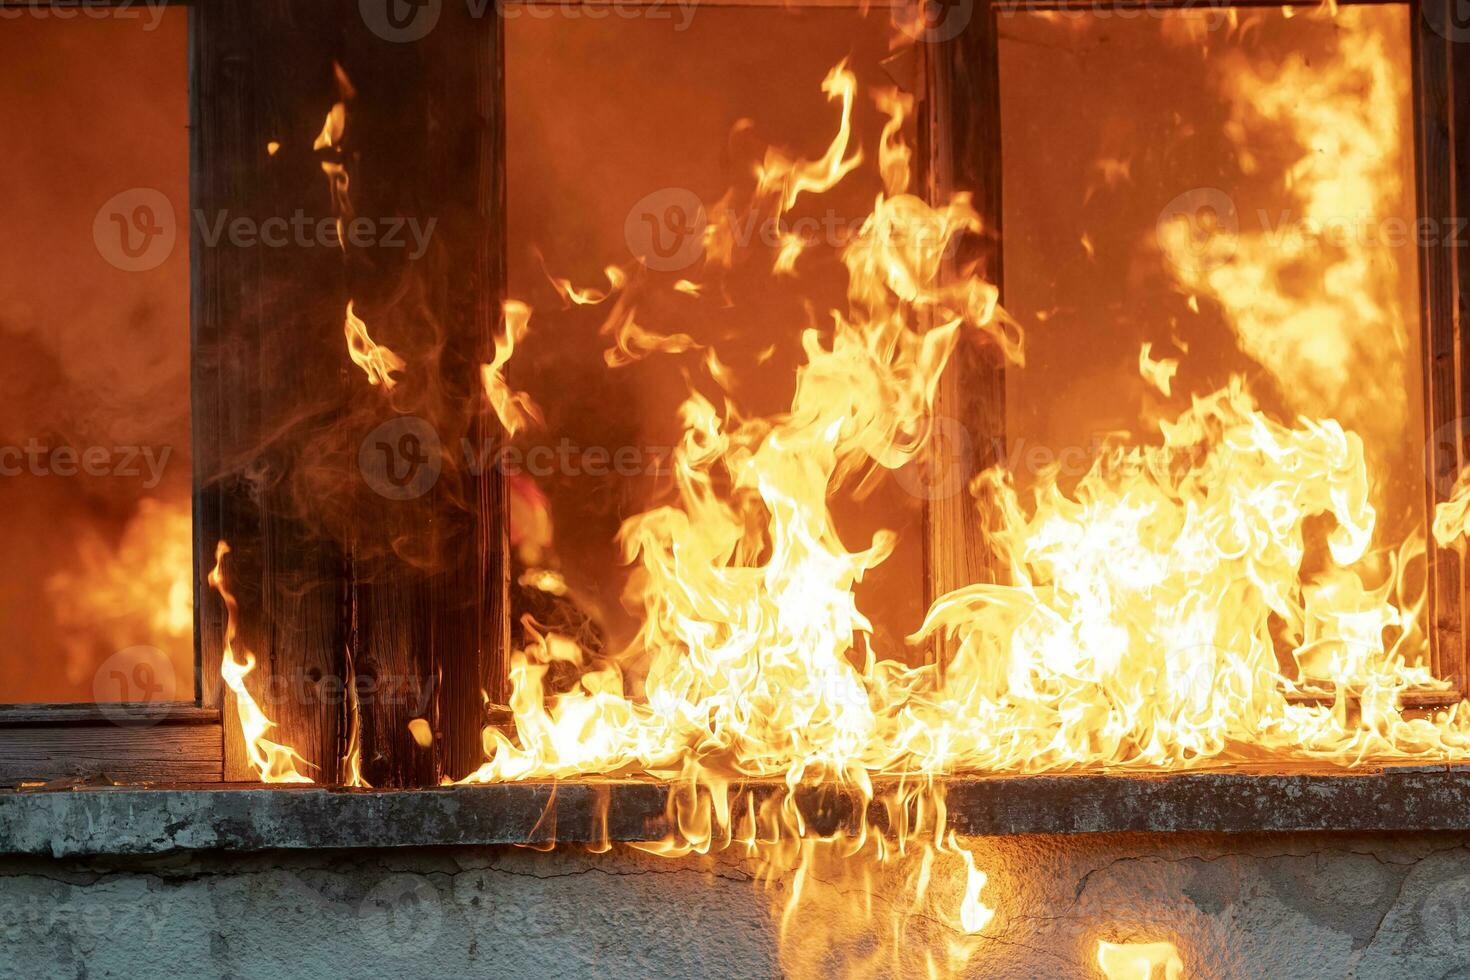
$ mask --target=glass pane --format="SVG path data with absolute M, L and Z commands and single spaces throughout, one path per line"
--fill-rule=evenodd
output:
M 1367 588 L 1388 580 L 1401 554 L 1422 555 L 1425 520 L 1425 437 L 1417 269 L 1412 127 L 1409 6 L 1352 6 L 1332 14 L 1271 9 L 1195 13 L 1148 11 L 1003 16 L 1001 51 L 1006 306 L 1028 329 L 1028 364 L 1007 377 L 1007 416 L 1012 468 L 1022 489 L 1050 478 L 1068 492 L 1111 443 L 1159 444 L 1160 428 L 1237 377 L 1265 415 L 1293 427 L 1299 416 L 1334 421 L 1362 438 L 1376 525 L 1372 552 L 1354 570 Z M 1329 562 L 1324 545 L 1334 523 L 1326 517 L 1321 528 L 1308 524 L 1301 580 L 1310 583 Z M 1272 620 L 1278 649 L 1302 649 L 1303 625 Z M 1420 641 L 1405 651 L 1412 664 L 1428 651 Z M 1422 581 L 1423 562 L 1403 564 Z
M 33 10 L 0 19 L 0 132 L 7 133 L 7 178 L 0 187 L 0 252 L 7 268 L 0 280 L 0 386 L 7 395 L 0 423 L 0 535 L 6 556 L 0 567 L 0 703 L 191 700 L 194 694 L 190 492 L 187 11 L 176 9 L 59 19 Z
M 621 601 L 630 575 L 616 538 L 621 521 L 666 501 L 672 474 L 664 464 L 683 430 L 678 410 L 693 388 L 722 408 L 728 395 L 743 418 L 788 410 L 805 327 L 830 330 L 830 310 L 844 308 L 847 276 L 838 256 L 881 190 L 875 166 L 860 168 L 826 193 L 808 195 L 782 220 L 808 244 L 796 276 L 771 275 L 778 229 L 741 223 L 745 201 L 722 198 L 731 187 L 748 196 L 752 170 L 770 144 L 807 159 L 821 158 L 840 120 L 839 106 L 819 95 L 824 76 L 845 57 L 864 88 L 853 109 L 852 145 L 872 154 L 886 118 L 867 91 L 881 85 L 915 91 L 918 63 L 912 54 L 890 59 L 891 20 L 886 11 L 749 9 L 700 9 L 641 17 L 516 17 L 507 19 L 509 242 L 510 295 L 534 308 L 531 331 L 512 363 L 513 386 L 527 390 L 546 412 L 546 426 L 521 440 L 515 500 L 545 495 L 556 531 L 545 557 L 564 573 L 582 610 L 591 612 L 611 651 L 625 649 L 639 624 Z M 876 648 L 902 658 L 905 636 L 923 622 L 922 500 L 890 475 L 873 474 L 860 499 L 847 492 L 833 497 L 838 532 L 849 549 L 864 548 L 882 528 L 898 532 L 898 549 L 858 587 L 858 607 L 873 620 Z M 558 276 L 582 288 L 605 287 L 604 266 L 623 266 L 642 284 L 637 324 L 654 335 L 688 337 L 683 353 L 624 352 L 610 371 L 605 353 L 614 343 L 600 332 L 612 305 L 577 306 L 562 297 L 549 279 Z M 705 218 L 729 217 L 735 253 L 722 285 L 696 297 L 672 288 L 682 276 L 697 276 Z M 729 392 L 713 382 L 704 357 L 713 348 L 731 375 Z

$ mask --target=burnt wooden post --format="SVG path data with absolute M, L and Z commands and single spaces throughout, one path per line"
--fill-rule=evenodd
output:
M 941 201 L 960 191 L 969 191 L 985 228 L 981 236 L 962 243 L 954 262 L 956 269 L 977 262 L 980 275 L 1003 289 L 1001 235 L 1000 81 L 997 20 L 991 0 L 976 0 L 972 10 L 962 3 L 946 7 L 932 23 L 933 42 L 929 46 L 929 110 L 925 115 L 925 154 L 930 200 Z M 994 344 L 972 332 L 963 333 L 952 363 L 940 381 L 935 409 L 940 426 L 934 452 L 935 484 L 942 490 L 928 503 L 926 518 L 926 605 L 953 589 L 993 578 L 968 480 L 1004 458 L 1006 441 L 1004 358 Z M 962 478 L 951 479 L 955 465 L 962 468 Z
M 506 504 L 498 473 L 480 465 L 496 433 L 479 394 L 479 364 L 489 359 L 504 283 L 501 208 L 504 191 L 498 19 L 449 5 L 426 37 L 401 42 L 375 32 L 353 0 L 200 0 L 193 13 L 194 265 L 197 604 L 203 704 L 224 709 L 226 780 L 253 781 L 231 699 L 219 681 L 224 608 L 203 583 L 219 538 L 235 547 L 225 569 L 242 605 L 241 644 L 260 660 L 246 684 L 278 727 L 269 737 L 301 752 L 318 783 L 342 783 L 348 746 L 358 737 L 365 780 L 380 787 L 430 785 L 471 772 L 481 759 L 482 691 L 503 700 L 507 614 Z M 375 340 L 405 361 L 392 386 L 373 385 L 349 357 L 343 323 L 349 298 Z M 220 213 L 255 219 L 305 217 L 309 241 L 274 247 L 210 238 Z M 323 163 L 345 166 L 352 214 L 366 221 L 343 249 L 317 240 L 318 223 L 339 216 Z M 346 129 L 334 146 L 312 147 L 336 101 L 347 105 Z M 408 725 L 417 718 L 434 738 L 422 747 Z M 347 96 L 334 64 L 351 85 Z
M 1427 508 L 1431 521 L 1435 505 L 1447 499 L 1462 468 L 1470 461 L 1466 412 L 1470 397 L 1470 363 L 1465 346 L 1464 328 L 1470 271 L 1470 248 L 1456 220 L 1464 212 L 1470 180 L 1470 154 L 1463 145 L 1470 104 L 1470 55 L 1454 37 L 1466 28 L 1453 20 L 1454 4 L 1441 0 L 1425 0 L 1412 5 L 1414 143 L 1418 214 L 1434 223 L 1435 235 L 1419 238 L 1420 315 L 1425 375 Z M 1466 662 L 1466 578 L 1462 560 L 1453 549 L 1439 548 L 1431 535 L 1428 542 L 1431 572 L 1427 616 L 1434 668 L 1439 676 L 1456 680 L 1462 692 L 1470 677 Z
M 485 409 L 479 367 L 491 359 L 504 289 L 504 151 L 499 17 L 476 17 L 459 5 L 446 5 L 434 30 L 413 44 L 387 41 L 358 24 L 348 36 L 343 65 L 357 92 L 349 111 L 348 151 L 354 209 L 370 219 L 414 218 L 427 250 L 415 260 L 413 235 L 405 248 L 384 241 L 369 250 L 349 250 L 348 290 L 377 342 L 393 348 L 408 364 L 392 392 L 373 387 L 359 371 L 350 381 L 362 454 L 378 454 L 406 479 L 421 465 L 438 469 L 402 495 L 380 485 L 360 494 L 353 531 L 354 577 L 350 588 L 354 661 L 361 684 L 363 775 L 374 786 L 426 785 L 463 777 L 483 761 L 484 698 L 504 701 L 509 575 L 506 496 L 492 457 L 499 424 Z M 427 747 L 409 729 L 412 721 L 433 740 Z
M 332 81 L 330 54 L 337 25 L 330 5 L 268 0 L 245 4 L 206 0 L 191 10 L 192 198 L 191 232 L 197 632 L 203 705 L 223 709 L 225 780 L 253 781 L 234 705 L 219 679 L 225 610 L 205 581 L 219 540 L 227 540 L 235 550 L 226 563 L 228 581 L 242 602 L 241 647 L 255 653 L 259 663 L 246 682 L 278 728 L 270 737 L 294 747 L 314 768 L 309 774 L 320 783 L 337 781 L 340 697 L 331 689 L 341 676 L 346 630 L 342 601 L 345 553 L 299 514 L 294 486 L 303 476 L 302 433 L 329 421 L 338 410 L 342 377 L 340 331 L 334 331 L 341 258 L 329 249 L 231 240 L 229 221 L 327 214 L 322 176 L 310 149 Z

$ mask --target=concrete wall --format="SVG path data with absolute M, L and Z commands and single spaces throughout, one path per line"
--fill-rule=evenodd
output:
M 856 957 L 871 956 L 874 973 L 917 972 L 922 961 L 958 939 L 936 913 L 901 917 L 898 961 L 882 942 L 890 927 L 846 929 L 835 954 L 829 929 L 843 930 L 860 916 L 864 896 L 837 864 L 819 865 L 807 880 L 783 959 L 775 912 L 790 888 L 789 878 L 764 891 L 751 864 L 730 852 L 711 858 L 664 859 L 621 848 L 605 854 L 496 849 L 252 855 L 248 857 L 189 855 L 119 861 L 12 858 L 0 863 L 0 976 L 41 977 L 744 977 L 838 973 Z M 984 839 L 969 842 L 991 880 L 983 896 L 998 912 L 964 972 L 977 978 L 1093 977 L 1096 940 L 1172 940 L 1180 946 L 1189 978 L 1470 977 L 1470 835 L 1189 837 L 1113 835 Z M 884 923 L 895 881 L 880 876 L 874 905 Z

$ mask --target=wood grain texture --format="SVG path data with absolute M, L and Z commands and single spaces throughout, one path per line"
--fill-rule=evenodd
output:
M 479 394 L 479 365 L 490 357 L 503 289 L 500 21 L 448 4 L 437 27 L 418 43 L 393 43 L 372 33 L 353 0 L 200 1 L 193 22 L 195 205 L 205 217 L 230 216 L 367 222 L 368 240 L 346 246 L 241 247 L 208 240 L 209 223 L 195 222 L 195 418 L 199 436 L 196 513 L 203 704 L 225 709 L 225 771 L 230 780 L 251 779 L 232 705 L 218 685 L 223 607 L 203 585 L 217 540 L 230 540 L 229 583 L 241 602 L 242 643 L 261 661 L 247 682 L 277 727 L 271 737 L 297 748 L 321 783 L 339 783 L 354 722 L 360 716 L 365 776 L 380 786 L 428 785 L 469 772 L 481 760 L 482 690 L 504 697 L 507 620 L 506 500 L 499 474 L 475 466 L 493 437 Z M 436 480 L 425 491 L 400 499 L 365 467 L 363 454 L 395 446 L 403 433 L 435 443 Z M 349 298 L 375 340 L 407 362 L 395 386 L 374 385 L 349 358 L 343 328 Z M 312 149 L 329 109 L 340 100 L 346 105 L 346 128 L 336 147 Z M 323 163 L 346 168 L 351 209 L 333 199 Z M 422 717 L 438 735 L 430 748 L 419 747 L 407 726 Z M 424 250 L 406 227 L 410 218 L 428 233 Z
M 1466 459 L 1467 430 L 1465 415 L 1467 388 L 1461 326 L 1465 249 L 1448 247 L 1440 237 L 1421 242 L 1419 253 L 1420 315 L 1425 377 L 1427 513 L 1432 517 L 1436 505 L 1447 498 Z M 1466 56 L 1460 55 L 1458 69 L 1453 68 L 1448 4 L 1436 9 L 1415 7 L 1412 30 L 1417 213 L 1437 224 L 1456 212 L 1456 170 L 1460 166 L 1453 134 L 1454 74 L 1464 75 Z M 1429 558 L 1432 580 L 1427 603 L 1433 662 L 1436 673 L 1463 684 L 1467 678 L 1465 658 L 1465 589 L 1463 561 L 1451 550 L 1439 547 L 1430 537 Z
M 989 2 L 978 3 L 958 36 L 929 46 L 930 103 L 925 134 L 928 190 L 932 200 L 944 200 L 958 191 L 970 191 L 985 228 L 983 235 L 963 243 L 954 263 L 956 269 L 974 265 L 986 279 L 1002 287 L 1000 87 L 997 24 Z M 934 485 L 941 490 L 928 503 L 926 525 L 927 602 L 966 584 L 994 580 L 968 485 L 970 478 L 1005 458 L 1005 365 L 996 347 L 973 332 L 966 333 L 939 387 L 936 410 L 942 437 L 935 445 Z M 963 479 L 949 478 L 953 466 L 961 466 Z
M 278 726 L 272 737 L 297 749 L 324 782 L 337 779 L 342 707 L 345 553 L 323 513 L 342 506 L 336 497 L 350 470 L 347 456 L 324 451 L 320 434 L 331 429 L 342 409 L 345 378 L 342 321 L 345 299 L 338 251 L 291 231 L 284 246 L 217 235 L 220 219 L 290 220 L 299 215 L 314 223 L 332 217 L 330 194 L 312 143 L 336 95 L 331 61 L 342 17 L 335 4 L 264 0 L 245 4 L 219 0 L 200 0 L 192 10 L 193 208 L 192 237 L 198 618 L 203 705 L 225 709 L 225 769 L 229 779 L 252 779 L 232 701 L 221 689 L 219 667 L 224 625 L 222 605 L 205 584 L 218 540 L 232 544 L 225 571 L 241 605 L 241 650 L 254 653 L 260 662 L 246 683 Z
M 0 785 L 14 785 L 24 781 L 43 782 L 70 778 L 107 779 L 119 782 L 198 783 L 221 782 L 223 774 L 221 727 L 217 724 L 173 724 L 34 726 L 0 729 Z
M 412 219 L 433 232 L 421 257 L 383 246 L 349 254 L 347 288 L 378 341 L 395 349 L 409 363 L 390 398 L 355 376 L 351 412 L 363 437 L 413 424 L 422 443 L 437 443 L 433 485 L 403 500 L 359 493 L 350 592 L 354 665 L 362 681 L 361 727 L 364 777 L 375 787 L 423 786 L 466 775 L 483 761 L 484 695 L 504 699 L 509 577 L 506 498 L 501 474 L 480 464 L 493 458 L 499 423 L 485 411 L 479 367 L 491 359 L 504 291 L 503 93 L 499 17 L 475 18 L 462 8 L 447 4 L 436 28 L 419 43 L 396 45 L 355 27 L 347 32 L 342 62 L 358 93 L 349 111 L 353 204 L 359 215 Z M 414 720 L 425 722 L 433 742 L 423 746 L 409 729 Z
M 157 702 L 159 703 L 44 704 L 0 705 L 0 727 L 87 725 L 113 725 L 119 721 L 137 724 L 155 724 L 163 722 L 174 724 L 220 724 L 222 713 L 217 709 L 203 708 L 188 702 Z

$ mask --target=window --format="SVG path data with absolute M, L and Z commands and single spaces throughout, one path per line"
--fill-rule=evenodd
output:
M 62 776 L 106 758 L 108 770 L 122 779 L 161 771 L 180 779 L 219 778 L 218 714 L 199 708 L 194 636 L 189 326 L 187 12 L 173 8 L 130 19 L 112 16 L 60 19 L 35 10 L 0 21 L 0 123 L 8 133 L 31 135 L 13 140 L 0 234 L 8 273 L 0 290 L 0 328 L 7 348 L 0 519 L 8 557 L 0 576 L 0 724 L 23 726 L 0 731 L 0 778 Z
M 182 688 L 150 709 L 105 708 L 130 692 L 51 687 L 12 699 L 80 703 L 0 708 L 0 781 L 100 774 L 123 780 L 254 782 L 258 777 L 220 671 L 224 657 L 255 655 L 247 686 L 317 783 L 424 787 L 467 774 L 482 760 L 481 726 L 508 702 L 507 653 L 525 598 L 510 513 L 536 497 L 491 460 L 502 445 L 494 419 L 473 411 L 482 365 L 493 360 L 503 295 L 526 290 L 549 325 L 522 351 L 526 371 L 559 371 L 568 397 L 549 430 L 568 434 L 583 469 L 591 451 L 663 442 L 648 420 L 669 417 L 671 394 L 636 369 L 608 383 L 597 364 L 568 366 L 556 346 L 596 331 L 602 317 L 559 302 L 551 277 L 596 278 L 580 261 L 633 245 L 621 220 L 641 198 L 682 185 L 708 208 L 741 157 L 742 118 L 758 109 L 778 127 L 810 109 L 780 100 L 787 85 L 806 86 L 842 52 L 916 96 L 920 177 L 932 195 L 970 188 L 988 229 L 953 260 L 983 262 L 1017 313 L 1086 329 L 1106 353 L 1077 372 L 1066 339 L 1037 351 L 1039 371 L 1017 378 L 985 344 L 966 344 L 940 387 L 941 456 L 961 457 L 958 481 L 940 464 L 905 494 L 882 489 L 845 530 L 861 535 L 864 519 L 921 530 L 866 588 L 880 607 L 878 631 L 897 635 L 934 596 L 996 573 L 962 488 L 970 476 L 1026 444 L 1085 445 L 1119 421 L 1098 409 L 1098 394 L 1126 381 L 1130 409 L 1148 402 L 1133 349 L 1151 339 L 1156 358 L 1218 347 L 1219 365 L 1266 371 L 1220 292 L 1160 266 L 1158 217 L 1174 198 L 1244 165 L 1242 144 L 1192 143 L 1177 155 L 1111 154 L 1111 141 L 1143 145 L 1178 112 L 1221 110 L 1219 83 L 1171 39 L 1199 20 L 1236 25 L 1203 41 L 1239 55 L 1332 47 L 1338 39 L 1277 11 L 1174 13 L 1125 6 L 1079 15 L 1065 5 L 979 6 L 968 20 L 936 7 L 911 50 L 886 51 L 887 9 L 708 9 L 684 30 L 676 9 L 667 20 L 538 18 L 515 6 L 496 18 L 445 4 L 453 25 L 413 38 L 318 3 L 171 5 L 156 32 L 134 23 L 112 49 L 174 79 L 189 56 L 187 180 L 178 152 L 150 152 L 128 186 L 170 179 L 180 245 L 156 273 L 176 276 L 159 296 L 188 284 L 192 389 L 171 389 L 169 421 L 192 399 L 191 487 L 179 487 L 180 454 L 158 488 L 192 495 L 194 646 L 163 644 Z M 1385 288 L 1406 309 L 1396 370 L 1407 414 L 1380 444 L 1397 483 L 1385 489 L 1385 511 L 1411 525 L 1459 471 L 1464 449 L 1455 300 L 1463 251 L 1428 245 L 1395 253 Z M 1345 13 L 1385 39 L 1409 78 L 1382 122 L 1402 140 L 1390 218 L 1452 214 L 1450 39 L 1427 8 L 1381 5 Z M 609 640 L 619 638 L 617 582 L 598 575 L 610 555 L 588 549 L 649 495 L 646 458 L 628 479 L 575 482 L 556 472 L 539 488 L 572 516 L 558 533 L 567 577 L 609 611 Z M 1429 544 L 1435 676 L 1464 678 L 1459 564 Z M 226 651 L 226 610 L 205 584 L 219 541 L 230 542 L 223 569 L 241 609 L 239 642 Z M 97 24 L 36 18 L 0 22 L 0 44 L 39 45 L 24 31 L 81 37 Z M 1237 215 L 1301 206 L 1294 191 L 1268 180 L 1232 204 Z M 772 73 L 753 107 L 722 95 L 721 76 L 753 71 L 750 58 Z M 709 328 L 755 363 L 768 345 L 757 327 L 733 318 Z M 546 117 L 602 134 L 595 159 L 570 152 Z M 616 446 L 576 426 L 611 404 L 625 427 Z M 1064 416 L 1074 432 L 1051 432 L 1035 406 L 1053 397 L 1088 409 Z M 786 47 L 766 64 L 761 45 L 727 46 L 732 34 L 773 37 Z M 152 229 L 144 212 L 119 206 L 101 225 Z M 1039 299 L 1065 265 L 1078 292 L 1064 301 Z M 1097 104 L 1126 84 L 1136 97 L 1122 113 Z M 1127 309 L 1166 302 L 1173 320 L 1142 320 Z M 679 166 L 648 179 L 650 143 Z M 95 257 L 90 218 L 82 244 L 57 239 L 55 248 Z M 1298 385 L 1281 373 L 1270 395 L 1288 407 Z M 173 308 L 154 335 L 177 337 L 183 309 Z M 128 553 L 127 522 L 114 517 L 109 543 Z M 87 107 L 110 120 L 132 104 L 105 111 L 116 87 Z M 36 262 L 30 288 L 53 281 L 54 263 Z M 773 309 L 794 301 L 774 288 L 758 298 Z M 883 122 L 865 103 L 857 122 L 869 132 Z M 150 513 L 139 494 L 112 507 Z M 98 172 L 122 180 L 122 153 Z M 1109 310 L 1106 324 L 1079 314 L 1088 305 Z M 164 132 L 170 118 L 161 100 L 149 105 Z M 1287 146 L 1279 131 L 1249 146 Z M 144 680 L 129 666 L 107 680 Z M 160 341 L 163 358 L 186 349 Z

